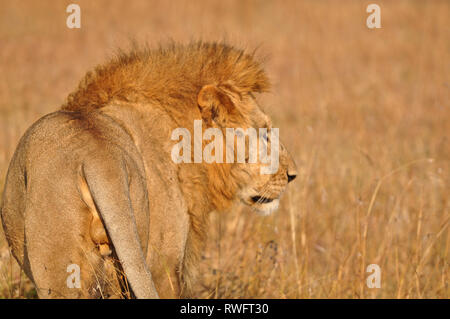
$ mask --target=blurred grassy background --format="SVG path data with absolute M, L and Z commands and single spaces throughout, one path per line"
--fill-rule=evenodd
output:
M 259 46 L 259 54 L 267 57 L 266 68 L 274 84 L 273 92 L 262 97 L 261 102 L 299 166 L 299 176 L 284 196 L 280 210 L 273 216 L 263 218 L 240 206 L 224 214 L 212 216 L 209 241 L 202 260 L 197 297 L 217 298 L 449 298 L 449 281 L 450 115 L 450 0 L 412 1 L 237 1 L 18 1 L 0 0 L 0 189 L 2 189 L 8 165 L 19 138 L 35 120 L 59 107 L 87 70 L 104 61 L 118 47 L 128 47 L 130 37 L 154 45 L 169 39 L 186 42 L 192 39 L 221 40 L 252 49 Z M 33 288 L 10 256 L 3 235 L 0 235 L 0 297 L 34 297 Z M 81 29 L 67 29 L 65 6 L 74 2 L 81 6 Z M 381 29 L 369 29 L 365 26 L 367 5 L 374 2 L 381 6 Z M 378 263 L 382 272 L 381 289 L 369 289 L 366 285 L 366 266 Z

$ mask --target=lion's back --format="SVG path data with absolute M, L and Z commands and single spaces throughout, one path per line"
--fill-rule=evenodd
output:
M 40 191 L 40 196 L 45 197 L 47 192 L 45 189 L 40 189 L 34 185 L 35 181 L 40 180 L 35 177 L 35 173 L 40 174 L 44 171 L 42 166 L 48 166 L 52 165 L 54 158 L 53 150 L 59 137 L 55 130 L 63 121 L 65 116 L 59 112 L 55 112 L 47 115 L 35 122 L 25 133 L 20 140 L 11 160 L 5 182 L 1 207 L 1 219 L 7 240 L 12 248 L 13 253 L 22 265 L 24 257 L 24 240 L 25 218 L 27 206 L 27 202 L 30 196 L 30 189 Z
M 24 260 L 24 238 L 26 221 L 31 212 L 39 212 L 39 218 L 45 218 L 53 213 L 49 208 L 58 205 L 59 209 L 66 202 L 72 202 L 75 210 L 83 202 L 73 200 L 77 197 L 76 180 L 77 169 L 89 151 L 96 148 L 95 139 L 83 126 L 77 116 L 68 112 L 59 111 L 46 115 L 34 123 L 24 134 L 20 140 L 11 160 L 5 182 L 0 210 L 2 223 L 7 240 L 12 248 L 13 254 L 22 265 Z M 71 208 L 65 207 L 66 211 Z

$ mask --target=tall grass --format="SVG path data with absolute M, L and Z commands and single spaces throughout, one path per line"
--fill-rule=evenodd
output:
M 450 49 L 448 19 L 449 1 L 374 1 L 381 6 L 381 29 L 370 30 L 365 26 L 367 1 L 148 1 L 80 1 L 83 22 L 80 30 L 71 30 L 65 27 L 65 7 L 73 1 L 2 1 L 0 15 L 0 182 L 2 188 L 9 161 L 20 137 L 31 123 L 46 113 L 56 110 L 86 71 L 103 60 L 118 46 L 127 46 L 130 36 L 153 45 L 169 38 L 179 41 L 201 38 L 208 40 L 224 40 L 249 48 L 259 47 L 259 54 L 266 58 L 266 68 L 274 83 L 273 93 L 261 97 L 261 103 L 280 131 L 281 137 L 299 166 L 299 176 L 288 188 L 279 211 L 270 217 L 261 217 L 238 205 L 228 212 L 212 214 L 209 238 L 200 266 L 201 276 L 195 296 L 213 298 L 449 298 L 449 280 L 450 116 Z M 4 238 L 0 235 L 0 297 L 19 298 L 36 296 L 32 286 L 20 271 L 8 251 Z M 381 288 L 367 288 L 368 264 L 378 264 L 381 270 Z

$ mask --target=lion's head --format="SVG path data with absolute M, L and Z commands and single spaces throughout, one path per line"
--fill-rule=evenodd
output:
M 263 112 L 251 90 L 241 89 L 229 82 L 216 85 L 206 85 L 199 91 L 198 102 L 203 120 L 209 128 L 216 127 L 221 130 L 225 146 L 222 163 L 215 165 L 211 179 L 218 179 L 217 170 L 224 176 L 228 176 L 237 186 L 235 195 L 243 203 L 249 206 L 259 213 L 267 216 L 278 208 L 280 198 L 288 183 L 297 177 L 296 165 L 283 145 L 279 142 L 278 129 L 273 127 L 270 118 Z M 230 153 L 232 155 L 229 159 L 230 165 L 225 164 Z

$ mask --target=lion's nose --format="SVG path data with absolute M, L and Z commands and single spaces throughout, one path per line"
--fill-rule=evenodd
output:
M 288 183 L 292 181 L 296 178 L 296 176 L 298 175 L 294 174 L 287 173 L 288 181 Z

